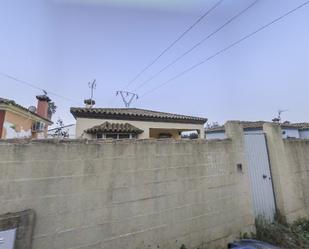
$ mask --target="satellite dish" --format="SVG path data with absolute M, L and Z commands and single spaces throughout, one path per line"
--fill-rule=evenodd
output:
M 37 109 L 35 106 L 29 106 L 28 109 L 29 111 L 35 113 Z

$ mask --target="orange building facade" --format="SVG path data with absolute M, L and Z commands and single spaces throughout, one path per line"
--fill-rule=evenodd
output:
M 37 108 L 30 108 L 28 109 L 22 106 L 17 104 L 12 100 L 0 98 L 0 139 L 32 138 L 46 138 L 48 126 L 52 124 L 50 120 L 49 109 L 48 110 L 50 100 L 47 96 L 43 95 L 41 96 L 37 96 L 38 102 Z

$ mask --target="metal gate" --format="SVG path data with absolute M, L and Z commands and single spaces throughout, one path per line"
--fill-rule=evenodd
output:
M 267 145 L 266 141 L 265 134 L 261 133 L 250 133 L 245 135 L 245 149 L 248 166 L 253 204 L 254 212 L 256 217 L 262 216 L 264 218 L 272 221 L 276 212 L 275 200 L 274 195 L 272 179 L 269 161 Z

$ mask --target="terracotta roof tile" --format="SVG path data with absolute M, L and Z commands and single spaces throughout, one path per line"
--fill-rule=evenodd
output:
M 193 123 L 197 123 L 202 124 L 206 123 L 207 119 L 205 118 L 189 116 L 170 113 L 161 112 L 149 110 L 133 108 L 76 108 L 72 107 L 71 112 L 75 118 L 77 117 L 98 118 L 126 120 L 130 120 L 151 121 L 172 122 Z
M 100 125 L 95 126 L 84 131 L 87 133 L 94 134 L 100 132 L 106 133 L 110 132 L 115 133 L 134 133 L 139 134 L 143 132 L 144 131 L 128 123 L 115 123 L 105 122 Z

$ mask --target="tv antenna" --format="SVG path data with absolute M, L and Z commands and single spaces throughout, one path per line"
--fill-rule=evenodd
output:
M 92 101 L 93 99 L 94 89 L 96 89 L 96 79 L 94 79 L 93 82 L 89 82 L 88 85 L 91 90 L 91 96 L 90 100 Z
M 117 91 L 116 94 L 116 96 L 120 95 L 122 97 L 123 103 L 124 103 L 126 108 L 129 108 L 133 100 L 136 99 L 136 100 L 140 97 L 135 93 L 124 91 Z

